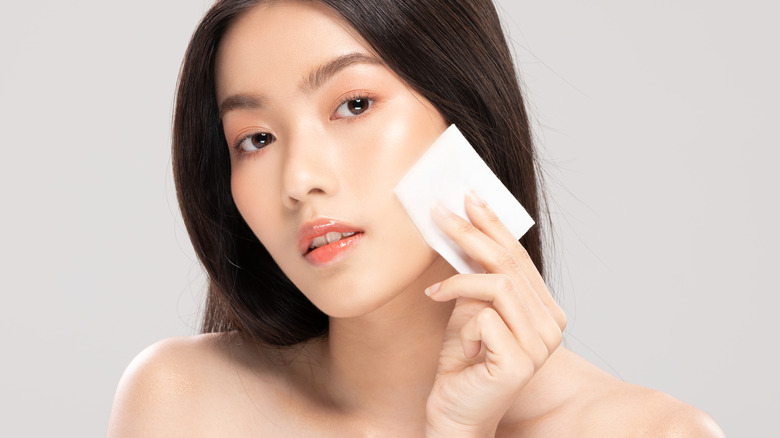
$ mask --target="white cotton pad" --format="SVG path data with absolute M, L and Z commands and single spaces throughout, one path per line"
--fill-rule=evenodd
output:
M 455 268 L 459 273 L 480 273 L 486 271 L 469 257 L 434 224 L 431 214 L 431 208 L 438 202 L 468 221 L 464 201 L 468 189 L 473 189 L 490 207 L 514 236 L 517 240 L 535 223 L 523 207 L 499 180 L 455 126 L 451 125 L 429 148 L 401 180 L 395 188 L 395 193 L 427 243 Z

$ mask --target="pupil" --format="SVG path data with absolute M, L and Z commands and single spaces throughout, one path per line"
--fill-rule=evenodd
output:
M 351 112 L 356 113 L 361 113 L 366 110 L 367 103 L 365 99 L 355 99 L 351 101 L 350 101 L 348 105 L 349 108 Z
M 253 139 L 255 144 L 258 144 L 263 145 L 267 143 L 268 138 L 268 134 L 264 133 L 259 133 L 261 134 L 255 134 Z

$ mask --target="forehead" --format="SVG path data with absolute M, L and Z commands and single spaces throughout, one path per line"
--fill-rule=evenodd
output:
M 374 54 L 369 46 L 351 26 L 336 12 L 317 2 L 284 1 L 264 3 L 253 7 L 237 18 L 226 31 L 219 45 L 216 61 L 217 96 L 246 91 L 248 86 L 266 88 L 284 87 L 288 82 L 297 82 L 312 68 L 338 56 L 353 53 Z

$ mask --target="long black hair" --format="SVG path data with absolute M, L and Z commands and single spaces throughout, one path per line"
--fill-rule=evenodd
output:
M 202 332 L 237 330 L 259 343 L 276 346 L 292 346 L 327 334 L 328 318 L 308 300 L 284 274 L 241 217 L 231 195 L 229 154 L 218 111 L 215 90 L 215 59 L 221 38 L 235 18 L 253 6 L 268 0 L 219 0 L 208 11 L 193 34 L 182 65 L 175 107 L 172 150 L 174 176 L 180 208 L 194 248 L 208 275 L 209 287 Z M 484 160 L 538 223 L 541 211 L 539 174 L 526 111 L 512 60 L 496 10 L 491 0 L 318 0 L 342 16 L 398 76 L 435 106 L 446 121 L 457 125 Z M 540 272 L 544 273 L 541 232 L 535 225 L 520 240 Z

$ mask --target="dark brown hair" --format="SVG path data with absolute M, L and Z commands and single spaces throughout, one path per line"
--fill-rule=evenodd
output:
M 209 288 L 202 330 L 206 332 L 238 330 L 259 343 L 277 346 L 290 346 L 327 334 L 329 320 L 287 278 L 241 217 L 231 196 L 229 151 L 223 133 L 215 96 L 215 57 L 222 35 L 238 15 L 264 0 L 219 0 L 209 10 L 196 29 L 186 52 L 179 80 L 173 127 L 173 170 L 182 215 L 196 252 L 208 275 Z M 512 60 L 495 7 L 490 0 L 319 0 L 339 14 L 359 33 L 394 72 L 435 106 L 448 123 L 456 124 L 480 155 L 536 221 L 540 221 L 541 207 L 537 166 L 527 116 Z M 544 268 L 540 230 L 536 225 L 520 240 L 541 273 Z

